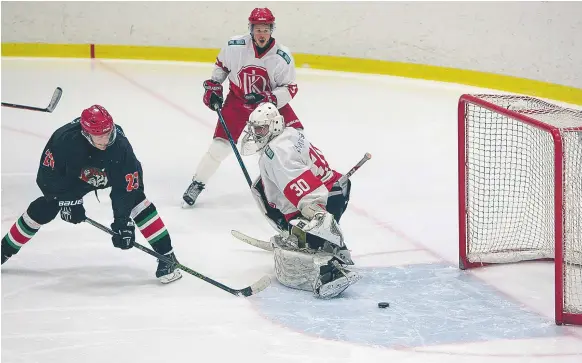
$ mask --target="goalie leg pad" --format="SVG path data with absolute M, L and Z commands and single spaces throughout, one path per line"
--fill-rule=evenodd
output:
M 327 299 L 337 296 L 350 286 L 359 280 L 361 276 L 355 273 L 344 269 L 332 255 L 324 252 L 319 252 L 307 249 L 297 250 L 291 250 L 286 248 L 282 248 L 278 245 L 274 243 L 274 249 L 275 271 L 278 281 L 285 286 L 292 288 L 308 291 L 312 291 L 316 297 Z
M 314 265 L 313 255 L 302 252 L 285 249 L 275 245 L 274 252 L 274 257 L 275 273 L 278 280 L 283 285 L 291 288 L 309 291 L 313 291 L 314 284 L 319 274 L 319 266 Z

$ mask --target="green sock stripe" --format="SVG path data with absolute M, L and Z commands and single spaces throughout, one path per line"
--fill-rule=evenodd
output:
M 168 231 L 166 230 L 165 230 L 157 236 L 148 242 L 152 245 L 157 242 L 161 239 L 168 235 Z
M 33 229 L 26 225 L 22 216 L 17 221 L 18 226 L 28 235 L 32 237 L 32 235 L 33 237 L 38 230 L 39 229 Z
M 5 238 L 9 245 L 10 245 L 17 250 L 18 250 L 22 247 L 20 246 L 22 245 L 18 244 L 10 238 L 10 233 L 8 233 Z
M 142 220 L 140 221 L 136 221 L 136 223 L 140 229 L 145 223 L 146 223 L 157 215 L 157 210 L 154 210 L 154 211 Z

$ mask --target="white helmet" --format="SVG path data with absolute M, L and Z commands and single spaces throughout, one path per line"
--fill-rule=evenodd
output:
M 246 156 L 254 154 L 264 148 L 273 138 L 282 133 L 285 127 L 284 119 L 274 104 L 266 102 L 259 105 L 250 115 L 247 124 L 247 130 L 242 140 L 241 153 Z

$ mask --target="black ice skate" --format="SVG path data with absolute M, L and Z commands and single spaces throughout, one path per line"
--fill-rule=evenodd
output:
M 163 261 L 158 260 L 158 266 L 156 272 L 156 276 L 162 283 L 166 284 L 172 282 L 181 278 L 182 276 L 180 271 L 175 264 L 169 264 Z M 165 256 L 176 262 L 178 262 L 173 252 L 169 252 L 163 256 Z
M 2 238 L 1 255 L 1 264 L 4 264 L 10 257 L 18 252 L 18 250 L 13 247 L 7 242 L 3 239 Z
M 202 191 L 205 187 L 205 184 L 194 180 L 189 186 L 183 195 L 183 201 L 184 199 L 183 207 L 193 206 L 197 198 Z

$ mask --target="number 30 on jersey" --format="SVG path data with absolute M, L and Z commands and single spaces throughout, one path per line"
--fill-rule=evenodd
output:
M 307 182 L 303 179 L 299 179 L 294 182 L 294 183 L 290 184 L 289 188 L 294 191 L 296 196 L 299 197 L 308 192 L 312 189 L 311 188 Z

